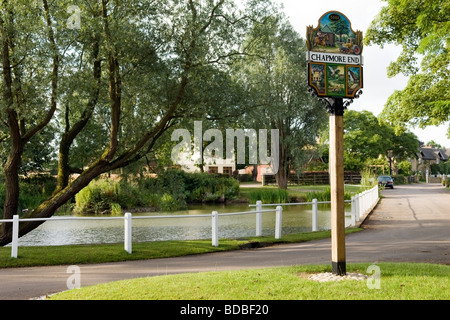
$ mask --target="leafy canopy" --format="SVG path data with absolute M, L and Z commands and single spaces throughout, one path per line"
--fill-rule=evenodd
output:
M 388 100 L 381 115 L 382 119 L 392 124 L 398 131 L 403 129 L 408 125 L 423 127 L 444 124 L 450 120 L 450 66 L 450 55 L 449 51 L 450 37 L 450 2 L 446 0 L 383 0 L 388 3 L 381 11 L 372 23 L 367 32 L 365 40 L 366 44 L 377 44 L 382 46 L 389 43 L 401 46 L 402 52 L 396 61 L 392 62 L 388 68 L 388 75 L 392 77 L 401 73 L 410 77 L 407 85 L 404 90 L 394 92 Z M 450 126 L 448 134 L 450 137 Z

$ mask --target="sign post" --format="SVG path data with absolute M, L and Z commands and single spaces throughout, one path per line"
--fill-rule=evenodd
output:
M 331 241 L 332 247 L 331 254 L 333 274 L 344 276 L 346 272 L 345 225 L 344 174 L 343 128 L 343 119 L 344 111 L 353 100 L 362 94 L 363 82 L 363 59 L 361 55 L 363 47 L 362 31 L 353 31 L 350 22 L 346 16 L 336 11 L 329 11 L 320 17 L 318 28 L 307 27 L 307 39 L 308 83 L 310 93 L 317 97 L 327 108 L 330 115 L 329 121 L 330 139 L 329 164 L 331 195 L 331 225 L 332 237 Z

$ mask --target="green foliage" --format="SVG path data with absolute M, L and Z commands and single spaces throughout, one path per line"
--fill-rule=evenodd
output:
M 443 178 L 442 176 L 442 184 L 444 187 L 449 188 L 450 186 L 450 178 L 448 176 L 444 176 Z
M 174 211 L 185 207 L 189 203 L 226 201 L 239 196 L 239 182 L 233 178 L 205 173 L 189 173 L 175 169 L 167 169 L 154 178 L 138 178 L 134 181 L 127 182 L 108 179 L 99 179 L 92 182 L 75 196 L 75 212 L 82 214 L 118 214 L 124 209 L 150 207 L 165 211 Z
M 21 191 L 19 195 L 18 210 L 18 214 L 22 216 L 23 212 L 26 208 L 29 212 L 38 206 L 51 195 L 56 185 L 56 181 L 54 177 L 47 175 L 37 175 L 21 179 L 19 185 Z M 0 214 L 3 214 L 3 209 L 5 198 L 5 184 L 2 182 L 0 182 Z
M 414 155 L 418 148 L 419 142 L 416 136 L 412 133 L 407 131 L 398 133 L 388 124 L 382 122 L 370 112 L 366 111 L 359 112 L 353 110 L 345 111 L 344 118 L 344 164 L 345 170 L 354 171 L 359 171 L 368 165 L 373 164 L 377 166 L 382 165 L 386 165 L 384 158 L 378 161 L 379 155 L 386 156 L 391 149 L 394 158 L 398 160 L 404 160 L 408 157 Z
M 450 174 L 450 161 L 443 162 L 443 161 L 438 164 L 431 164 L 430 166 L 431 174 Z
M 365 169 L 360 172 L 361 174 L 361 189 L 364 190 L 368 190 L 372 188 L 378 184 L 376 175 L 370 170 L 369 169 Z
M 331 201 L 331 189 L 332 188 L 328 187 L 323 191 L 317 191 L 307 192 L 306 195 L 306 201 L 310 203 L 313 199 L 317 199 L 319 201 Z M 344 194 L 344 200 L 351 200 L 352 194 L 351 192 L 345 191 Z
M 255 127 L 279 130 L 280 140 L 278 183 L 279 187 L 286 188 L 287 178 L 291 169 L 301 172 L 311 156 L 311 149 L 306 146 L 315 145 L 319 130 L 326 126 L 328 118 L 326 111 L 321 104 L 308 93 L 307 88 L 305 51 L 306 47 L 305 42 L 289 23 L 284 15 L 273 6 L 273 12 L 271 16 L 253 26 L 246 38 L 246 43 L 250 57 L 237 65 L 236 75 L 243 84 L 247 90 L 247 105 L 250 104 L 249 113 L 251 122 L 255 123 Z
M 93 179 L 103 173 L 155 156 L 158 141 L 168 129 L 187 118 L 201 115 L 226 116 L 224 110 L 230 108 L 229 114 L 238 114 L 239 101 L 245 98 L 230 71 L 233 60 L 243 58 L 243 40 L 255 21 L 264 21 L 266 0 L 248 1 L 244 6 L 238 1 L 164 1 L 140 0 L 128 2 L 120 1 L 62 1 L 13 0 L 1 2 L 0 7 L 2 64 L 0 82 L 2 89 L 0 105 L 0 163 L 6 164 L 6 157 L 13 158 L 11 172 L 17 172 L 21 162 L 24 170 L 48 169 L 53 159 L 58 161 L 58 191 L 33 214 L 37 216 L 44 210 L 51 215 Z M 109 194 L 103 193 L 105 188 L 93 185 L 78 196 L 81 210 L 92 212 L 118 211 L 113 202 L 124 208 L 129 205 L 161 202 L 154 195 L 120 184 Z M 183 205 L 192 191 L 174 183 L 164 202 Z M 222 198 L 236 193 L 234 186 L 215 187 L 210 184 L 207 199 Z M 9 210 L 16 211 L 17 203 L 13 194 Z M 69 5 L 77 6 L 74 14 L 68 12 Z M 70 26 L 73 19 L 80 22 L 74 29 Z M 8 240 L 6 235 L 0 235 L 1 244 Z M 69 174 L 87 172 L 74 177 L 69 180 Z M 204 196 L 204 190 L 198 190 L 197 194 Z M 11 185 L 16 182 L 12 178 L 7 180 Z M 9 216 L 15 212 L 4 212 Z
M 392 124 L 399 132 L 410 124 L 424 127 L 430 125 L 437 125 L 446 123 L 450 118 L 450 93 L 448 89 L 450 84 L 450 78 L 448 66 L 450 62 L 450 55 L 448 51 L 448 46 L 450 39 L 450 5 L 448 1 L 423 0 L 389 0 L 372 23 L 366 34 L 365 43 L 382 45 L 390 43 L 402 46 L 402 52 L 396 61 L 392 62 L 388 69 L 388 76 L 394 76 L 400 73 L 410 77 L 406 88 L 391 95 L 381 115 L 382 119 Z
M 94 180 L 86 187 L 79 192 L 75 197 L 76 204 L 75 209 L 76 213 L 91 214 L 111 214 L 111 204 L 118 203 L 119 199 L 118 193 L 119 189 L 118 187 L 119 183 L 113 180 Z
M 162 211 L 173 211 L 177 209 L 178 208 L 178 204 L 176 200 L 171 194 L 166 193 L 165 192 L 161 198 L 160 205 Z
M 410 181 L 408 181 L 408 177 L 402 174 L 396 174 L 398 175 L 393 175 L 392 177 L 394 180 L 394 185 L 399 185 L 406 184 Z
M 269 188 L 259 188 L 261 189 L 253 190 L 249 193 L 249 197 L 250 203 L 255 204 L 257 200 L 258 201 L 261 200 L 263 204 L 264 203 L 284 203 L 288 202 L 288 194 L 287 190 L 283 189 L 275 188 L 277 189 Z
M 405 160 L 397 164 L 397 168 L 399 169 L 399 174 L 406 175 L 404 176 L 408 176 L 412 175 L 412 164 L 408 161 Z
M 121 204 L 115 203 L 111 203 L 110 206 L 111 211 L 111 215 L 118 216 L 120 216 L 122 213 L 122 209 L 120 205 Z

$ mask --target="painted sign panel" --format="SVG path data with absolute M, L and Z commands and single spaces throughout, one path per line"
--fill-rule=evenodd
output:
M 311 62 L 309 65 L 309 75 L 308 79 L 310 87 L 314 88 L 318 96 L 325 97 L 354 97 L 358 90 L 363 88 L 362 66 L 340 64 L 316 63 Z
M 311 26 L 307 26 L 307 46 L 308 50 L 307 54 L 308 68 L 308 83 L 316 92 L 318 96 L 325 97 L 342 97 L 351 98 L 355 97 L 357 91 L 363 87 L 362 69 L 363 59 L 361 55 L 363 47 L 363 36 L 361 31 L 353 31 L 349 19 L 341 13 L 336 11 L 329 11 L 322 16 L 319 20 L 319 25 L 316 29 Z

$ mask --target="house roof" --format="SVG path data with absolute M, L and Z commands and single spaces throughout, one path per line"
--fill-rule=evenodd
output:
M 446 161 L 449 160 L 449 154 L 448 154 L 446 149 L 439 149 L 427 147 L 422 147 L 420 148 L 419 149 L 419 153 L 416 153 L 418 157 L 423 159 L 424 160 L 434 160 L 438 159 L 442 161 Z
M 439 149 L 439 155 L 441 159 L 441 160 L 445 161 L 449 160 L 449 154 L 448 154 L 446 149 Z

